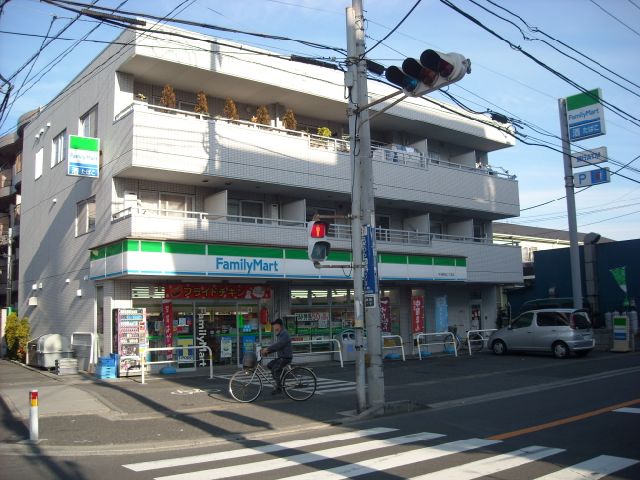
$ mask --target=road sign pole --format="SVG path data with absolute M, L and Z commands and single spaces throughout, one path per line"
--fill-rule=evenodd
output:
M 572 292 L 574 308 L 583 308 L 582 288 L 579 255 L 579 248 L 577 236 L 577 228 L 576 213 L 574 191 L 574 180 L 571 161 L 571 152 L 567 122 L 567 108 L 565 99 L 558 99 L 563 153 L 565 185 L 567 205 L 567 209 L 570 243 L 570 261 L 572 288 Z

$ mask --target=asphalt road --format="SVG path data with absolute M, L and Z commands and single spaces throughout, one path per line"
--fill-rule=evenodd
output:
M 170 426 L 162 416 L 147 419 L 174 430 L 161 430 L 164 439 L 174 433 L 176 441 L 165 449 L 136 448 L 136 443 L 128 443 L 122 451 L 105 450 L 101 456 L 94 448 L 89 454 L 78 445 L 54 452 L 36 447 L 2 457 L 3 478 L 146 479 L 188 474 L 179 478 L 228 478 L 241 475 L 244 480 L 286 478 L 305 474 L 305 478 L 348 478 L 361 475 L 362 479 L 437 478 L 452 480 L 467 478 L 533 479 L 556 473 L 546 479 L 593 478 L 640 479 L 640 357 L 636 354 L 561 361 L 543 356 L 481 357 L 463 365 L 448 358 L 428 363 L 414 361 L 385 366 L 387 401 L 410 400 L 416 411 L 330 426 L 327 422 L 306 423 L 304 409 L 321 410 L 334 408 L 333 417 L 339 417 L 338 410 L 352 404 L 353 391 L 339 392 L 302 404 L 264 397 L 254 411 L 253 427 L 220 437 L 206 446 L 192 447 L 189 439 L 180 435 L 179 429 L 188 427 L 177 419 Z M 300 409 L 300 429 L 291 424 L 278 430 L 278 412 L 291 408 Z M 327 368 L 321 375 L 348 381 L 348 371 Z M 248 412 L 241 409 L 232 411 L 244 422 L 250 422 Z M 207 454 L 198 464 L 190 457 Z M 583 470 L 578 474 L 565 471 L 570 468 Z

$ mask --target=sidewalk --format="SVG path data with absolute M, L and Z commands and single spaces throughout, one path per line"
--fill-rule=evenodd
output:
M 307 402 L 295 402 L 281 395 L 272 396 L 268 387 L 255 403 L 239 404 L 227 394 L 228 376 L 237 369 L 214 370 L 214 379 L 209 379 L 208 368 L 200 372 L 147 376 L 144 385 L 139 377 L 101 380 L 87 374 L 61 376 L 0 359 L 0 403 L 4 409 L 3 428 L 0 432 L 1 449 L 17 447 L 29 437 L 29 391 L 36 388 L 39 393 L 39 450 L 57 448 L 91 453 L 109 451 L 173 448 L 177 445 L 205 445 L 227 438 L 276 435 L 283 430 L 306 430 L 352 420 L 357 397 L 353 388 L 315 396 Z M 477 356 L 445 357 L 385 362 L 385 393 L 387 402 L 407 408 L 444 408 L 462 403 L 506 398 L 538 388 L 556 388 L 561 384 L 612 372 L 640 368 L 640 353 L 618 354 L 594 352 L 589 357 L 582 359 L 557 360 L 549 356 L 517 356 L 497 357 L 485 352 Z M 353 387 L 354 365 L 319 364 L 312 366 L 319 378 Z

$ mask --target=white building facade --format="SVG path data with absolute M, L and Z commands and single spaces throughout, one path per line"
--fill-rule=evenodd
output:
M 185 346 L 173 359 L 185 367 L 193 366 L 195 358 L 186 347 L 197 343 L 210 345 L 216 364 L 237 362 L 243 351 L 269 333 L 268 319 L 286 315 L 292 336 L 301 340 L 327 339 L 352 326 L 353 316 L 349 220 L 352 185 L 343 72 L 247 52 L 233 44 L 183 30 L 162 28 L 191 38 L 157 34 L 142 37 L 127 31 L 90 63 L 25 129 L 19 310 L 31 320 L 32 334 L 94 332 L 101 337 L 101 355 L 113 351 L 114 311 L 127 308 L 146 308 L 149 347 Z M 523 282 L 519 247 L 492 243 L 492 221 L 519 215 L 518 182 L 511 176 L 497 173 L 487 166 L 489 152 L 514 145 L 513 139 L 502 131 L 447 111 L 420 99 L 408 99 L 374 119 L 371 125 L 379 269 L 386 330 L 411 345 L 415 331 L 433 332 L 454 324 L 460 330 L 494 327 L 498 286 Z M 337 216 L 330 228 L 332 246 L 331 263 L 344 262 L 345 268 L 316 270 L 307 258 L 307 223 L 315 213 Z M 99 179 L 67 175 L 68 135 L 100 138 Z M 167 83 L 176 91 L 177 103 L 173 110 L 160 105 L 161 90 Z M 268 107 L 271 119 L 269 126 L 250 122 L 260 104 Z M 282 118 L 288 108 L 294 112 L 299 126 L 295 131 L 283 128 Z M 240 120 L 223 117 L 225 99 L 234 99 Z M 369 82 L 372 100 L 393 91 L 385 85 Z M 209 114 L 194 113 L 199 91 L 206 93 Z M 319 127 L 328 127 L 334 136 L 316 136 Z

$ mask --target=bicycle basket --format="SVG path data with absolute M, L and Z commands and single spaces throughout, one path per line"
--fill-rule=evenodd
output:
M 257 363 L 257 357 L 255 353 L 251 352 L 245 352 L 243 356 L 243 367 L 248 368 L 255 368 Z

